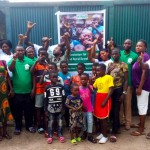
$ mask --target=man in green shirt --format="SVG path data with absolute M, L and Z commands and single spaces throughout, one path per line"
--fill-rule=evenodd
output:
M 15 94 L 13 102 L 14 110 L 14 116 L 16 127 L 14 134 L 20 134 L 22 126 L 22 115 L 24 111 L 26 130 L 27 130 L 31 132 L 35 132 L 35 130 L 32 126 L 32 119 L 33 119 L 31 98 L 33 93 L 32 90 L 32 76 L 30 72 L 30 69 L 34 62 L 30 59 L 24 56 L 25 52 L 24 48 L 21 46 L 17 46 L 15 50 L 15 54 L 13 55 L 13 59 L 11 59 L 8 63 L 9 69 L 13 74 L 12 80 L 13 84 L 13 89 Z
M 121 50 L 120 53 L 121 54 L 120 61 L 125 62 L 128 66 L 128 87 L 126 93 L 125 106 L 125 110 L 123 111 L 123 103 L 122 103 L 120 111 L 120 122 L 122 123 L 123 112 L 126 112 L 125 113 L 125 129 L 128 130 L 130 129 L 131 123 L 131 117 L 132 119 L 131 111 L 131 107 L 132 91 L 132 83 L 131 79 L 132 75 L 132 66 L 136 61 L 138 57 L 138 56 L 135 52 L 131 51 L 132 43 L 133 42 L 129 39 L 126 39 L 124 42 L 124 46 L 123 44 L 124 50 Z

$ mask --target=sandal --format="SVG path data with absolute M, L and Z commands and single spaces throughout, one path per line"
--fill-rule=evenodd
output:
M 29 127 L 28 130 L 30 133 L 35 133 L 36 131 L 34 127 Z
M 40 128 L 37 130 L 39 134 L 42 134 L 44 131 L 44 129 L 42 128 Z
M 76 137 L 78 138 L 75 138 L 77 142 L 81 142 L 82 138 L 81 140 L 81 137 Z
M 16 129 L 15 128 L 14 134 L 16 135 L 20 135 L 21 131 L 22 130 Z
M 111 137 L 110 135 L 110 142 L 116 142 L 117 140 L 116 136 L 112 135 Z
M 77 143 L 76 139 L 72 139 L 71 142 L 73 144 L 77 144 Z
M 54 141 L 53 140 L 52 138 L 48 138 L 47 141 L 48 144 L 50 144 Z
M 64 137 L 59 137 L 59 141 L 62 143 L 66 142 L 65 141 Z
M 147 139 L 150 139 L 150 134 L 149 132 L 146 136 Z
M 90 136 L 88 137 L 88 141 L 89 141 L 93 143 L 97 143 L 97 140 L 92 137 L 94 136 Z
M 143 132 L 138 131 L 134 131 L 130 134 L 133 136 L 136 136 L 145 135 L 145 134 L 144 130 Z

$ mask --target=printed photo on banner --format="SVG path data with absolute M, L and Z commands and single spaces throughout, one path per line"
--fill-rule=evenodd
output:
M 78 12 L 57 12 L 58 33 L 58 40 L 60 43 L 64 39 L 60 38 L 62 37 L 64 33 L 68 32 L 70 34 L 70 38 L 71 54 L 69 63 L 70 67 L 70 71 L 74 71 L 75 67 L 78 62 L 82 62 L 89 67 L 86 68 L 87 72 L 91 70 L 91 64 L 88 60 L 87 55 L 88 48 L 89 49 L 93 46 L 95 38 L 96 39 L 98 39 L 98 41 L 96 45 L 96 50 L 102 49 L 104 47 L 105 43 L 105 10 L 100 10 L 102 11 L 98 11 Z

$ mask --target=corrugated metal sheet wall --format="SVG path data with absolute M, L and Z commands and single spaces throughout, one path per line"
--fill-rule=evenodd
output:
M 10 8 L 11 21 L 12 39 L 14 46 L 17 42 L 16 37 L 17 37 L 19 33 L 25 33 L 27 28 L 27 21 L 28 21 L 36 22 L 37 23 L 35 27 L 33 29 L 30 35 L 31 35 L 31 42 L 37 43 L 40 44 L 41 38 L 41 37 L 46 36 L 51 37 L 53 38 L 52 43 L 54 43 L 54 35 L 55 33 L 54 28 L 56 28 L 56 21 L 54 21 L 55 17 L 54 15 L 55 13 L 53 8 L 51 7 L 37 8 L 33 7 L 25 8 L 26 7 L 21 8 L 17 8 L 13 7 L 15 8 Z
M 7 36 L 10 37 L 14 45 L 18 44 L 17 43 L 17 35 L 20 33 L 25 33 L 26 31 L 26 24 L 27 20 L 30 20 L 37 23 L 36 27 L 34 27 L 31 34 L 31 38 L 30 38 L 32 42 L 40 44 L 41 37 L 44 36 L 50 36 L 53 38 L 52 43 L 53 44 L 57 43 L 57 19 L 55 15 L 57 11 L 65 12 L 84 11 L 92 11 L 101 10 L 105 8 L 106 8 L 107 12 L 106 13 L 107 17 L 106 18 L 106 39 L 111 38 L 109 37 L 113 36 L 117 45 L 121 46 L 124 40 L 124 39 L 129 38 L 133 40 L 134 46 L 138 39 L 145 39 L 149 44 L 150 42 L 150 8 L 150 4 L 146 4 L 148 5 L 117 5 L 107 6 L 103 5 L 79 6 L 45 6 L 39 7 L 41 6 L 35 7 L 37 6 L 29 7 L 15 7 L 13 6 L 9 8 L 10 14 L 10 18 L 11 36 Z M 9 32 L 6 34 L 10 34 Z
M 115 6 L 114 11 L 114 28 L 113 35 L 115 40 L 118 45 L 122 45 L 124 39 L 129 38 L 133 40 L 133 46 L 135 46 L 136 42 L 140 39 L 145 39 L 149 45 L 150 47 L 150 5 L 126 5 L 128 6 L 121 5 L 123 6 L 118 5 L 120 6 Z
M 102 10 L 103 8 L 104 7 L 100 5 L 98 6 L 77 6 L 73 7 L 75 6 L 69 6 L 71 7 L 65 6 L 59 7 L 59 10 L 63 12 L 69 12 L 82 11 L 93 11 Z

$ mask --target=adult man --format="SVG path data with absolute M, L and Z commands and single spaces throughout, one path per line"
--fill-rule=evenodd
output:
M 121 56 L 120 57 L 120 61 L 125 62 L 128 66 L 128 87 L 126 92 L 125 90 L 126 97 L 124 103 L 125 101 L 125 110 L 123 111 L 123 107 L 121 107 L 120 116 L 120 120 L 122 124 L 122 122 L 123 112 L 125 112 L 125 129 L 128 130 L 130 129 L 131 123 L 131 107 L 132 91 L 132 84 L 131 79 L 132 73 L 131 75 L 132 66 L 136 61 L 138 57 L 138 56 L 135 52 L 131 51 L 132 43 L 133 42 L 129 39 L 126 39 L 124 42 L 124 46 L 123 44 L 124 50 L 120 51 Z
M 27 23 L 27 30 L 25 36 L 26 36 L 25 43 L 27 46 L 31 46 L 34 47 L 36 55 L 37 57 L 38 55 L 38 50 L 43 47 L 44 48 L 46 49 L 49 56 L 49 58 L 53 59 L 51 58 L 55 57 L 53 56 L 53 52 L 54 48 L 58 47 L 56 46 L 58 45 L 49 46 L 49 41 L 50 43 L 51 38 L 45 37 L 43 37 L 41 43 L 42 41 L 41 45 L 42 44 L 41 46 L 36 44 L 32 44 L 29 40 L 29 36 L 32 29 L 36 24 L 37 23 L 33 23 L 29 21 Z
M 15 50 L 15 52 L 13 56 L 13 60 L 12 58 L 8 63 L 9 70 L 13 73 L 13 75 L 12 79 L 14 92 L 15 94 L 13 104 L 16 107 L 12 107 L 14 108 L 14 113 L 13 113 L 15 121 L 16 127 L 14 133 L 15 134 L 17 135 L 21 133 L 22 125 L 22 115 L 24 111 L 25 121 L 26 130 L 27 130 L 33 133 L 35 130 L 32 126 L 32 120 L 33 116 L 32 111 L 31 97 L 33 96 L 32 87 L 32 77 L 30 71 L 30 69 L 34 62 L 28 58 L 24 56 L 25 51 L 23 47 L 21 46 L 17 46 Z

